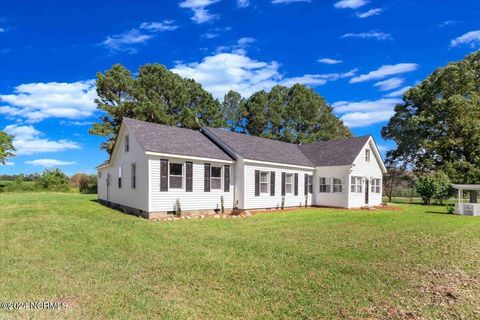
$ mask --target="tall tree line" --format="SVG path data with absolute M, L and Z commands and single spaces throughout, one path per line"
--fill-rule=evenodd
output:
M 104 73 L 97 73 L 96 85 L 98 97 L 95 101 L 99 110 L 103 111 L 100 121 L 93 124 L 89 132 L 107 138 L 100 148 L 111 151 L 123 117 L 129 117 L 150 122 L 186 128 L 198 128 L 197 121 L 203 126 L 228 128 L 233 131 L 295 143 L 305 143 L 349 137 L 353 134 L 334 113 L 332 109 L 321 96 L 312 89 L 300 84 L 289 87 L 277 85 L 268 92 L 261 90 L 246 98 L 234 91 L 227 92 L 222 103 L 216 99 L 199 84 L 191 79 L 184 78 L 168 70 L 165 66 L 158 64 L 148 64 L 140 67 L 135 78 L 123 65 L 117 64 Z

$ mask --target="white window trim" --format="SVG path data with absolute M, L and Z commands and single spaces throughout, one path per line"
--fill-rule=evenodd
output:
M 350 176 L 350 190 L 348 190 L 352 193 L 359 193 L 359 194 L 363 193 L 363 190 L 364 180 L 362 177 L 358 176 Z M 355 178 L 355 183 L 352 184 L 352 178 Z M 353 185 L 354 187 L 355 185 L 354 191 L 351 190 Z M 358 191 L 359 189 L 360 187 L 360 191 Z M 359 184 L 357 183 L 360 182 Z
M 269 195 L 270 193 L 270 172 L 268 171 L 260 171 L 259 176 L 259 190 L 261 195 Z M 265 183 L 264 181 L 263 184 L 265 184 L 266 183 L 267 187 L 267 191 L 265 192 L 260 191 L 263 189 L 261 187 L 262 183 L 261 176 L 262 178 L 262 173 L 266 173 L 267 174 L 267 178 Z
M 223 178 L 224 174 L 223 170 L 223 166 L 210 165 L 210 190 L 222 190 L 223 184 Z M 218 177 L 214 178 L 212 174 L 213 168 L 220 168 L 220 187 L 218 188 L 213 188 L 213 182 L 212 184 L 213 179 L 218 179 Z
M 326 193 L 331 193 L 331 178 L 329 177 L 320 177 L 318 178 L 319 184 L 319 193 L 328 194 Z M 321 191 L 321 187 L 324 186 L 326 186 L 327 191 Z M 320 179 L 325 179 L 325 184 L 321 184 L 320 181 Z
M 286 173 L 285 176 L 285 194 L 290 194 L 288 195 L 294 194 L 294 174 L 292 173 Z M 291 190 L 292 191 L 288 192 L 287 187 L 287 185 L 291 185 Z M 288 176 L 292 177 L 291 178 L 291 183 L 288 183 L 287 181 Z
M 343 178 L 332 177 L 331 182 L 331 187 L 332 193 L 344 193 L 345 188 L 345 184 L 343 180 Z M 335 191 L 335 186 L 341 186 L 341 191 Z M 335 183 L 335 180 L 339 180 L 341 184 Z
M 169 190 L 183 190 L 185 185 L 185 167 L 184 163 L 180 162 L 173 162 L 169 161 L 168 166 L 168 186 Z M 171 187 L 170 178 L 171 176 L 178 177 L 180 176 L 176 175 L 171 175 L 170 170 L 170 166 L 173 164 L 178 164 L 182 165 L 182 176 L 181 174 L 182 180 L 182 186 L 179 188 L 177 188 Z

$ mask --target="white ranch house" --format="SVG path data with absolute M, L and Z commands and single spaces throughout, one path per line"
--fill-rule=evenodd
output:
M 292 144 L 208 127 L 195 130 L 173 127 L 124 118 L 110 160 L 97 167 L 98 175 L 98 199 L 104 203 L 149 218 L 158 218 L 174 211 L 178 200 L 181 205 L 182 213 L 193 214 L 209 213 L 220 207 L 222 197 L 226 211 L 233 209 L 264 209 L 286 207 L 309 206 L 321 206 L 351 208 L 380 205 L 382 201 L 382 175 L 386 170 L 374 140 L 369 136 L 301 145 Z

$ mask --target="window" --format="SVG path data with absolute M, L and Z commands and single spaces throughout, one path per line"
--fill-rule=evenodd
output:
M 260 172 L 260 193 L 267 193 L 269 192 L 268 187 L 269 189 L 269 172 Z
M 322 193 L 330 193 L 330 185 L 328 181 L 328 178 L 324 177 L 320 177 L 319 180 L 319 192 Z
M 137 164 L 133 163 L 131 165 L 131 188 L 134 189 L 136 188 L 136 165 Z
M 370 162 L 370 151 L 371 150 L 367 149 L 365 151 L 365 160 L 366 162 Z
M 343 183 L 342 179 L 338 178 L 333 178 L 333 193 L 342 193 L 343 191 Z
M 98 171 L 98 178 L 101 178 L 102 176 L 102 175 L 101 171 Z
M 212 166 L 211 169 L 211 189 L 221 189 L 222 181 L 222 167 L 216 167 Z
M 129 137 L 127 134 L 125 137 L 125 152 L 128 152 L 129 150 Z
M 352 176 L 351 179 L 351 192 L 360 193 L 362 192 L 362 179 L 363 178 L 359 177 Z
M 121 188 L 122 186 L 122 168 L 120 165 L 118 168 L 118 188 Z
M 380 193 L 380 183 L 381 179 L 372 179 L 371 182 L 371 192 L 374 193 Z
M 313 177 L 312 175 L 308 175 L 308 191 L 309 193 L 313 193 Z
M 183 164 L 175 163 L 170 163 L 169 168 L 170 172 L 169 173 L 169 180 L 170 188 L 175 189 L 182 189 L 183 185 Z
M 293 174 L 286 174 L 285 185 L 285 189 L 287 194 L 290 193 L 290 194 L 293 193 Z

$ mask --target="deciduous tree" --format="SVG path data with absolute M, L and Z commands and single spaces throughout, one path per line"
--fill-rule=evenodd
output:
M 382 130 L 382 136 L 386 139 L 393 139 L 396 143 L 398 148 L 387 152 L 387 159 L 391 162 L 395 162 L 410 166 L 419 173 L 443 170 L 453 182 L 466 183 L 480 183 L 480 50 L 458 62 L 450 63 L 446 66 L 438 69 L 416 86 L 407 91 L 403 97 L 403 102 L 395 107 L 395 113 L 387 125 Z
M 14 156 L 13 150 L 14 151 L 16 150 L 15 149 L 12 143 L 13 138 L 14 137 L 2 131 L 0 131 L 0 162 L 1 164 L 5 164 L 7 159 Z

